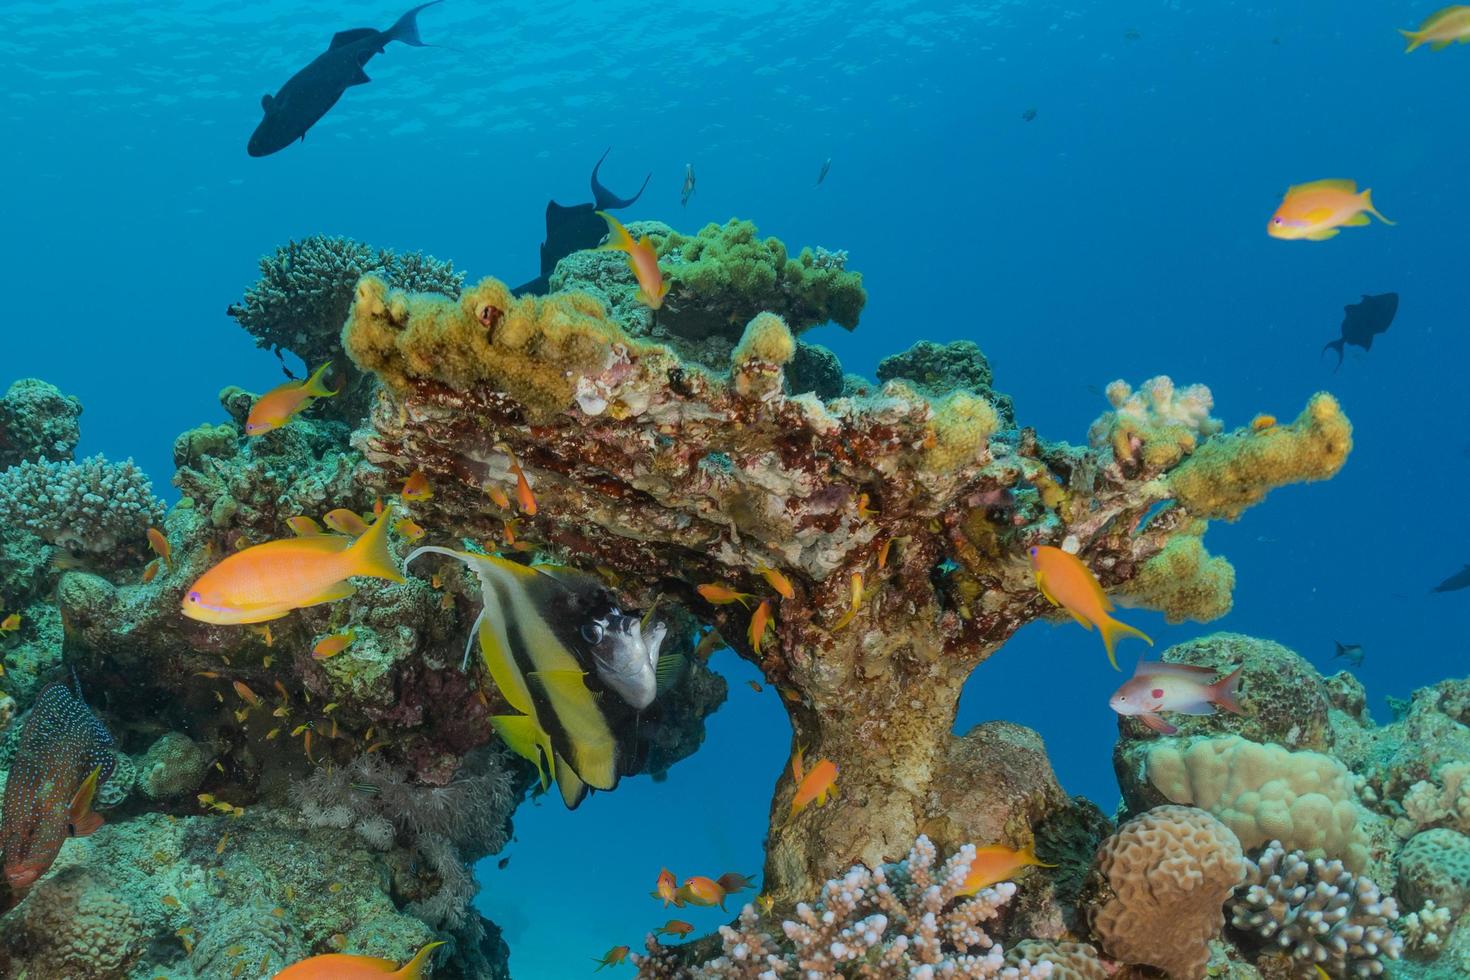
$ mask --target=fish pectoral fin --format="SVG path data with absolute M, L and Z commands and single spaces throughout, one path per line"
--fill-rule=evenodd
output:
M 68 835 L 72 837 L 84 837 L 89 836 L 103 826 L 104 820 L 102 816 L 89 809 L 78 821 L 68 823 Z
M 1056 606 L 1062 605 L 1053 595 L 1050 591 L 1046 583 L 1046 579 L 1043 573 L 1038 572 L 1035 577 L 1038 589 L 1051 605 Z
M 1089 631 L 1094 629 L 1093 623 L 1080 614 L 1068 608 L 1068 612 L 1077 623 Z
M 1164 735 L 1172 735 L 1177 733 L 1178 729 L 1164 720 L 1157 714 L 1148 713 L 1136 716 L 1149 728 Z
M 1346 226 L 1361 226 L 1370 224 L 1371 220 L 1368 214 L 1360 211 L 1359 213 L 1350 218 L 1343 223 Z
M 1307 240 L 1316 241 L 1321 241 L 1329 239 L 1338 235 L 1339 231 L 1335 228 L 1331 228 L 1309 234 L 1304 236 Z
M 348 581 L 344 580 L 318 594 L 309 602 L 303 605 L 310 605 L 321 604 L 347 598 L 355 594 L 356 587 Z
M 369 83 L 371 79 L 365 72 L 360 64 L 356 71 L 346 84 L 352 86 Z
M 527 715 L 504 715 L 490 717 L 491 725 L 507 746 L 516 754 L 533 763 L 537 768 L 540 785 L 543 791 L 549 786 L 549 777 L 541 745 L 544 737 L 534 719 Z

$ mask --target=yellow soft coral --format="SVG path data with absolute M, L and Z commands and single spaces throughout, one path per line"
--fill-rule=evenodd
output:
M 410 294 L 390 290 L 381 279 L 367 275 L 358 284 L 356 298 L 343 331 L 343 346 L 359 367 L 375 372 L 394 388 L 406 387 L 410 379 L 435 379 L 462 391 L 482 383 L 510 395 L 538 418 L 566 408 L 574 400 L 579 379 L 605 371 L 615 357 L 615 348 L 642 349 L 608 318 L 597 299 L 574 291 L 543 298 L 515 298 L 500 281 L 488 278 L 463 293 L 458 301 L 431 294 Z
M 1323 392 L 1314 395 L 1300 416 L 1290 425 L 1238 431 L 1229 435 L 1212 437 L 1167 477 L 1173 497 L 1192 514 L 1201 517 L 1235 520 L 1246 508 L 1260 501 L 1270 489 L 1289 483 L 1330 478 L 1341 468 L 1352 446 L 1351 425 L 1333 395 Z
M 768 312 L 762 312 L 753 318 L 748 324 L 739 343 L 732 353 L 732 363 L 739 367 L 755 361 L 784 366 L 795 355 L 795 341 L 783 318 Z
M 924 453 L 924 465 L 928 468 L 943 472 L 951 471 L 967 463 L 977 462 L 988 449 L 989 439 L 1000 426 L 999 417 L 994 407 L 984 398 L 966 391 L 954 391 L 935 405 L 930 428 L 931 440 Z
M 1162 611 L 1169 623 L 1179 623 L 1188 619 L 1207 623 L 1230 611 L 1235 577 L 1233 566 L 1223 557 L 1209 555 L 1198 535 L 1185 533 L 1169 539 L 1161 551 L 1146 562 L 1135 576 L 1121 587 L 1119 594 L 1129 604 Z

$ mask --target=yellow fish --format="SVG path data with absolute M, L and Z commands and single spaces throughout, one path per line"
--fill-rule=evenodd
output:
M 173 566 L 170 543 L 164 534 L 156 528 L 148 527 L 146 536 L 150 547 L 164 562 L 171 571 Z
M 1410 41 L 1404 53 L 1412 52 L 1418 47 L 1427 43 L 1435 51 L 1441 50 L 1453 43 L 1470 43 L 1470 5 L 1452 5 L 1435 12 L 1425 19 L 1416 32 L 1400 29 L 1400 33 Z
M 324 533 L 322 527 L 312 518 L 303 514 L 287 519 L 285 523 L 292 532 L 299 536 L 305 536 Z
M 787 576 L 775 568 L 767 566 L 761 566 L 757 570 L 767 582 L 779 595 L 788 600 L 795 599 L 794 588 Z
M 1109 616 L 1113 605 L 1088 567 L 1074 555 L 1052 546 L 1032 546 L 1028 552 L 1038 587 L 1050 604 L 1066 609 L 1078 623 L 1090 630 L 1095 626 L 1099 629 L 1110 662 L 1115 669 L 1119 669 L 1114 651 L 1116 640 L 1125 635 L 1136 636 L 1152 646 L 1153 642 L 1146 634 Z
M 433 491 L 425 474 L 420 470 L 415 470 L 405 481 L 401 493 L 402 499 L 408 501 L 421 501 L 430 499 L 433 495 Z
M 640 286 L 634 298 L 655 310 L 659 309 L 670 287 L 663 278 L 651 239 L 646 237 L 635 243 L 626 228 L 615 218 L 606 212 L 598 211 L 598 215 L 606 220 L 609 227 L 609 242 L 600 246 L 600 250 L 622 251 L 628 255 L 628 265 Z
M 1371 190 L 1358 191 L 1354 181 L 1346 179 L 1326 179 L 1290 187 L 1267 225 L 1268 235 L 1276 239 L 1321 241 L 1336 236 L 1340 227 L 1352 227 L 1370 224 L 1369 214 L 1386 224 L 1395 224 L 1377 211 L 1371 199 Z
M 416 980 L 421 977 L 429 956 L 442 942 L 431 942 L 419 950 L 417 954 L 400 968 L 394 961 L 362 955 L 333 953 L 314 956 L 296 963 L 275 974 L 273 980 L 369 980 L 376 977 L 385 980 Z
M 247 436 L 258 436 L 286 425 L 316 398 L 334 396 L 338 391 L 326 387 L 322 379 L 332 362 L 326 362 L 305 381 L 290 381 L 274 389 L 257 399 L 253 405 L 246 421 L 245 430 Z
M 4 618 L 0 623 L 0 632 L 13 632 L 19 630 L 22 620 L 20 613 L 12 613 Z
M 1034 852 L 1034 845 L 1017 850 L 1001 845 L 979 847 L 958 895 L 973 895 L 984 889 L 1000 882 L 1009 880 L 1022 868 L 1030 866 L 1051 867 L 1057 866 L 1039 861 Z
M 345 508 L 337 508 L 323 515 L 323 522 L 334 531 L 354 537 L 361 536 L 367 529 L 367 524 L 359 514 Z
M 425 536 L 426 531 L 409 517 L 402 517 L 394 523 L 394 530 L 411 542 L 416 542 Z
M 316 643 L 312 650 L 312 657 L 316 660 L 322 660 L 327 659 L 343 651 L 355 641 L 356 637 L 355 630 L 349 629 L 328 636 Z
M 252 546 L 229 556 L 201 576 L 183 598 L 181 608 L 185 617 L 216 625 L 253 624 L 281 618 L 293 610 L 346 598 L 356 591 L 348 579 L 359 576 L 381 578 L 395 582 L 404 581 L 388 549 L 388 531 L 391 507 L 357 540 L 328 535 L 289 538 Z

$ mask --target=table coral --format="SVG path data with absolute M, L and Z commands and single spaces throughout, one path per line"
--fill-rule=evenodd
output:
M 121 463 L 111 463 L 98 454 L 79 463 L 67 461 L 23 462 L 0 473 L 0 524 L 33 532 L 52 544 L 86 552 L 101 553 L 123 546 L 141 544 L 148 527 L 161 521 L 164 507 L 153 495 L 148 477 L 129 459 Z
M 1383 897 L 1371 879 L 1352 874 L 1340 860 L 1308 859 L 1300 850 L 1289 851 L 1278 841 L 1271 841 L 1257 859 L 1249 862 L 1246 886 L 1231 903 L 1231 925 L 1236 929 L 1246 931 L 1301 962 L 1321 965 L 1331 977 L 1376 977 L 1384 972 L 1383 961 L 1399 959 L 1404 941 L 1392 931 L 1392 924 L 1398 917 L 1397 902 L 1391 897 Z
M 1204 980 L 1209 955 L 1208 941 L 1219 935 L 1225 921 L 1221 906 L 1247 874 L 1239 841 L 1227 826 L 1200 809 L 1180 806 L 1163 806 L 1148 811 L 1121 825 L 1098 849 L 1090 891 L 1089 922 L 1105 953 L 1123 962 L 1147 965 L 1165 970 L 1173 980 Z

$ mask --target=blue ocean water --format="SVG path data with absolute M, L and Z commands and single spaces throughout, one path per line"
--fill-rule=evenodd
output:
M 276 3 L 0 3 L 0 140 L 3 381 L 39 375 L 84 401 L 83 451 L 135 457 L 165 490 L 175 434 L 222 415 L 214 394 L 229 383 L 259 390 L 280 380 L 279 366 L 223 313 L 255 278 L 257 257 L 289 239 L 324 232 L 452 259 L 470 273 L 518 282 L 534 275 L 545 200 L 584 201 L 588 168 L 610 144 L 603 180 L 626 193 L 651 169 L 650 191 L 624 218 L 658 218 L 686 231 L 739 215 L 788 242 L 847 249 L 872 298 L 855 333 L 828 326 L 810 334 L 860 374 L 916 338 L 978 341 L 1023 421 L 1048 437 L 1081 442 L 1113 378 L 1208 383 L 1227 426 L 1264 411 L 1289 419 L 1317 389 L 1333 390 L 1355 423 L 1355 453 L 1332 482 L 1282 489 L 1236 525 L 1216 524 L 1205 540 L 1238 569 L 1234 611 L 1218 623 L 1170 626 L 1148 613 L 1128 617 L 1164 646 L 1221 628 L 1272 637 L 1328 669 L 1334 639 L 1363 644 L 1371 705 L 1464 669 L 1466 593 L 1431 595 L 1427 589 L 1470 559 L 1457 511 L 1470 470 L 1463 375 L 1470 356 L 1464 300 L 1469 135 L 1446 98 L 1466 85 L 1467 51 L 1404 53 L 1394 28 L 1415 25 L 1428 10 L 1410 3 L 851 3 L 444 2 L 420 16 L 427 49 L 392 46 L 303 143 L 261 160 L 244 153 L 260 101 L 344 28 L 388 25 L 402 11 L 392 3 Z M 710 722 L 707 746 L 657 784 L 638 778 L 568 814 L 552 798 L 518 812 L 508 868 L 482 867 L 482 909 L 505 927 L 518 977 L 566 976 L 612 944 L 632 943 L 669 916 L 644 897 L 662 865 L 683 873 L 757 872 L 771 791 L 790 746 L 777 695 L 747 689 L 755 670 L 721 653 L 732 697 Z M 1095 638 L 1070 625 L 1028 627 L 971 677 L 956 727 L 1007 717 L 1042 732 L 1064 787 L 1109 807 L 1117 796 L 1109 761 L 1116 721 L 1105 701 L 1117 682 Z M 1398 225 L 1350 229 L 1329 243 L 1275 242 L 1263 226 L 1289 183 L 1351 176 Z M 1344 304 L 1387 290 L 1402 296 L 1393 330 L 1335 370 L 1320 345 L 1336 336 Z M 686 162 L 698 171 L 698 190 L 685 209 L 677 197 Z M 725 919 L 718 910 L 693 911 L 699 932 Z

